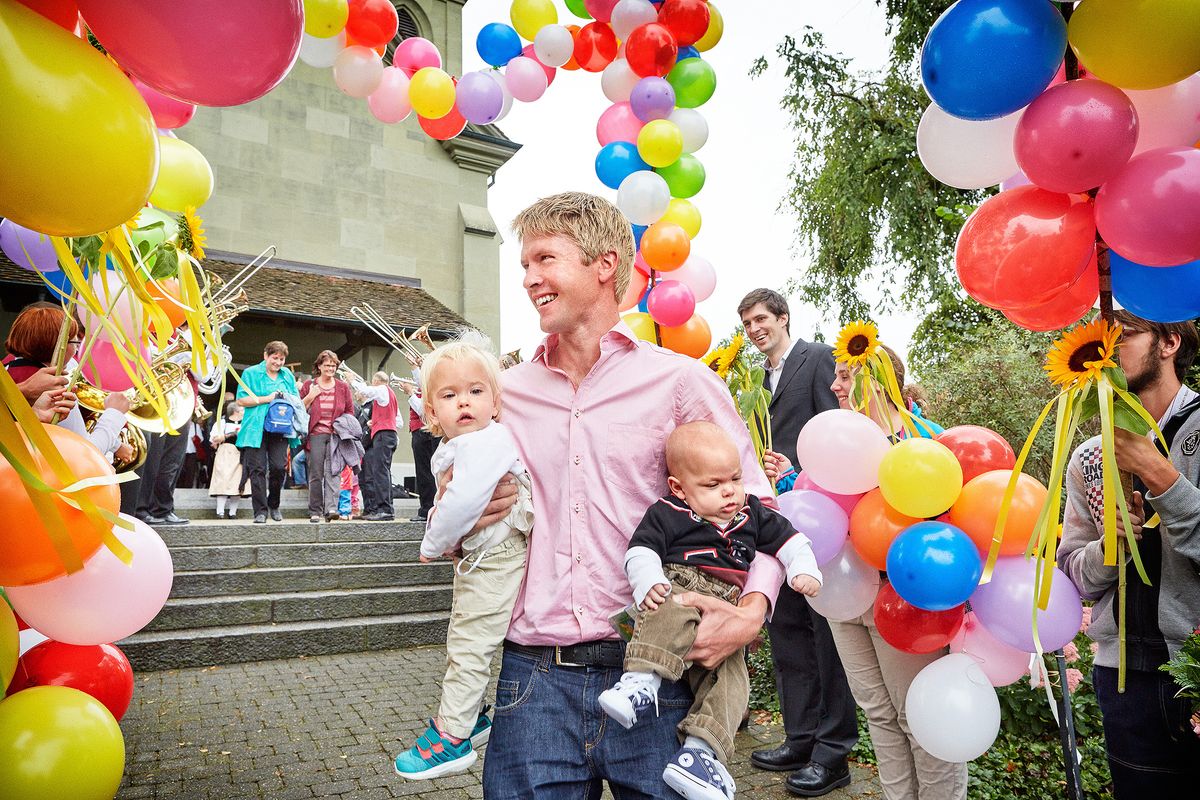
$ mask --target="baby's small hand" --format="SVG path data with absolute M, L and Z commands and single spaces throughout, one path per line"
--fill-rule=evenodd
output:
M 661 583 L 653 586 L 647 593 L 640 607 L 643 610 L 655 610 L 665 601 L 670 591 L 670 585 L 665 583 Z
M 435 559 L 432 559 L 423 555 L 419 555 L 419 563 L 430 563 Z
M 813 597 L 818 594 L 820 587 L 820 583 L 815 577 L 805 574 L 801 574 L 793 578 L 790 585 L 797 592 L 809 597 Z

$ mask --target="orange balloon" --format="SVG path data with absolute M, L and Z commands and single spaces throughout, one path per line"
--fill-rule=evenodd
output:
M 865 562 L 879 570 L 886 570 L 886 554 L 891 544 L 902 531 L 922 520 L 904 515 L 893 508 L 884 500 L 881 489 L 875 488 L 863 496 L 855 506 L 850 516 L 849 527 L 849 538 L 858 554 Z
M 982 553 L 987 553 L 991 546 L 995 526 L 1006 490 L 1013 470 L 993 470 L 979 475 L 968 482 L 950 511 L 951 522 L 968 534 Z M 1048 494 L 1046 487 L 1032 476 L 1021 474 L 1017 483 L 1002 537 L 1000 551 L 1002 556 L 1023 554 L 1026 548 Z
M 580 65 L 574 55 L 574 51 L 573 49 L 570 59 L 561 68 L 565 70 L 575 71 L 580 69 Z M 582 26 L 574 25 L 569 25 L 565 27 L 570 31 L 573 41 L 575 40 Z
M 637 305 L 648 286 L 649 277 L 637 269 L 631 267 L 631 278 L 627 289 L 619 305 L 619 311 L 623 312 L 633 308 Z
M 643 234 L 640 245 L 640 252 L 647 265 L 658 271 L 672 271 L 682 266 L 690 254 L 690 239 L 683 227 L 675 223 L 659 221 L 649 226 Z
M 687 322 L 680 326 L 672 327 L 660 326 L 660 334 L 662 342 L 662 346 L 675 352 L 695 358 L 700 359 L 709 351 L 712 340 L 711 331 L 707 322 L 695 313 Z
M 0 517 L 0 585 L 19 586 L 42 582 L 67 574 L 20 477 L 7 460 L 0 460 L 0 508 L 5 512 Z M 47 424 L 43 427 L 77 478 L 83 479 L 114 474 L 114 470 L 99 450 L 82 437 L 62 427 Z M 61 514 L 69 537 L 81 558 L 87 560 L 101 545 L 100 534 L 82 512 L 66 504 L 58 495 L 53 495 L 54 503 Z M 100 508 L 116 514 L 120 503 L 119 489 L 115 483 L 82 490 Z M 37 472 L 45 483 L 54 488 L 65 486 L 52 472 L 41 453 L 36 453 Z
M 158 305 L 164 312 L 171 324 L 173 329 L 179 327 L 185 320 L 185 309 L 177 303 L 182 303 L 182 293 L 178 280 L 171 278 L 166 278 L 158 281 L 158 286 L 151 282 L 147 283 L 145 288 Z M 152 332 L 154 327 L 151 320 L 150 325 Z

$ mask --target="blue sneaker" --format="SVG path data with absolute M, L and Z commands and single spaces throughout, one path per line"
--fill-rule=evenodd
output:
M 662 776 L 665 783 L 687 800 L 733 800 L 736 788 L 733 778 L 723 764 L 711 753 L 704 749 L 684 746 L 680 749 L 668 764 Z
M 486 744 L 489 740 L 492 727 L 492 722 L 488 714 L 493 708 L 489 705 L 485 705 L 480 712 L 476 723 L 469 738 L 474 749 L 477 750 Z
M 598 701 L 603 710 L 626 729 L 631 728 L 637 721 L 639 714 L 653 707 L 657 715 L 658 709 L 658 690 L 661 684 L 661 678 L 653 673 L 626 672 L 613 687 L 601 693 Z
M 471 740 L 467 739 L 456 745 L 443 737 L 430 719 L 430 726 L 412 748 L 399 754 L 395 760 L 395 770 L 398 775 L 409 780 L 425 780 L 464 772 L 475 763 L 478 757 L 472 746 Z

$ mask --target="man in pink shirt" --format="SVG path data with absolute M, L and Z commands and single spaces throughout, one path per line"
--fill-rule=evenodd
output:
M 523 283 L 547 336 L 530 360 L 504 372 L 502 419 L 512 432 L 531 475 L 538 520 L 530 539 L 527 570 L 506 643 L 483 782 L 488 800 L 538 800 L 599 797 L 605 780 L 621 798 L 677 798 L 661 779 L 663 767 L 680 748 L 676 728 L 691 706 L 691 690 L 685 681 L 662 685 L 658 716 L 627 731 L 609 723 L 596 698 L 620 677 L 624 646 L 608 619 L 631 603 L 631 591 L 622 567 L 628 540 L 648 507 L 667 491 L 664 451 L 666 437 L 678 424 L 710 419 L 733 435 L 741 453 L 747 490 L 774 506 L 772 492 L 725 386 L 703 364 L 639 340 L 620 319 L 617 303 L 628 285 L 634 250 L 630 224 L 609 201 L 584 193 L 565 193 L 539 201 L 516 217 L 513 228 L 522 242 Z M 703 616 L 689 660 L 711 668 L 756 637 L 785 574 L 775 558 L 756 556 L 738 606 L 691 592 L 676 598 L 700 609 Z

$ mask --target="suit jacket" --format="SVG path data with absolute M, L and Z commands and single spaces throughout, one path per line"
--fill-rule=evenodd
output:
M 832 348 L 826 344 L 794 339 L 794 346 L 784 362 L 781 375 L 769 406 L 774 450 L 783 454 L 798 468 L 796 453 L 796 442 L 801 429 L 812 417 L 821 412 L 840 407 L 830 387 L 834 379 L 834 361 Z

